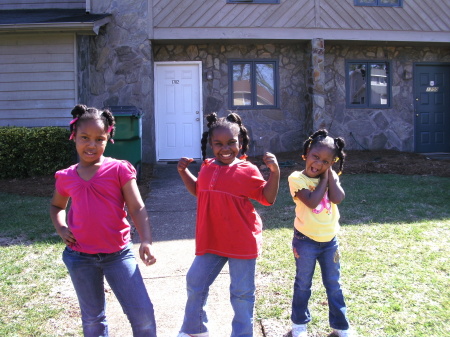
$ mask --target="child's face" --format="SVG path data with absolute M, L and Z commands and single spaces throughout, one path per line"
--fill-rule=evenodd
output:
M 230 129 L 230 128 L 219 127 L 213 131 L 210 141 L 210 144 L 215 157 L 221 163 L 227 165 L 232 164 L 239 154 L 241 146 L 238 134 L 238 130 L 235 130 L 235 128 Z
M 99 162 L 105 150 L 108 139 L 108 135 L 105 130 L 105 126 L 102 120 L 96 120 L 92 119 L 83 121 L 77 125 L 75 140 L 76 149 L 80 159 L 80 163 L 85 164 L 95 164 Z
M 334 162 L 335 158 L 335 151 L 328 146 L 319 143 L 310 148 L 306 156 L 306 166 L 304 172 L 305 175 L 311 178 L 316 178 L 318 177 L 331 167 Z

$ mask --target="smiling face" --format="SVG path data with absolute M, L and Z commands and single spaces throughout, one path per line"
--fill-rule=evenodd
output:
M 309 149 L 306 158 L 306 164 L 304 172 L 305 175 L 311 178 L 317 178 L 327 170 L 331 167 L 334 162 L 335 158 L 335 150 L 331 148 L 326 144 L 321 143 L 317 143 Z
M 108 135 L 105 129 L 104 121 L 97 119 L 88 119 L 78 123 L 76 130 L 75 142 L 76 146 L 76 150 L 80 159 L 80 164 L 85 166 L 92 165 L 99 163 L 105 150 L 108 139 Z
M 226 128 L 228 127 L 219 127 L 214 130 L 211 137 L 210 141 L 210 145 L 212 149 L 213 153 L 219 164 L 229 165 L 233 163 L 237 158 L 239 154 L 241 147 L 239 136 L 239 130 L 236 124 L 236 127 Z

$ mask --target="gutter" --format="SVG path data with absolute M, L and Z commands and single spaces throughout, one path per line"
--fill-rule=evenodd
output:
M 110 18 L 108 17 L 93 22 L 65 23 L 45 23 L 23 24 L 6 24 L 0 25 L 0 33 L 12 33 L 35 32 L 74 32 L 83 33 L 89 35 L 98 35 L 100 28 L 110 22 Z

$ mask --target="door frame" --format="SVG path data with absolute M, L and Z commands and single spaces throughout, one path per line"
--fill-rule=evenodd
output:
M 202 61 L 155 61 L 154 64 L 154 108 L 155 138 L 155 144 L 156 162 L 160 161 L 159 140 L 159 120 L 156 108 L 158 105 L 158 95 L 157 74 L 157 68 L 160 66 L 183 65 L 197 65 L 199 83 L 199 102 L 200 132 L 197 139 L 201 140 L 202 133 L 203 127 L 203 92 Z M 200 142 L 199 144 L 199 150 L 200 148 Z M 201 159 L 199 158 L 193 158 L 196 159 Z
M 416 95 L 417 91 L 416 84 L 416 76 L 418 76 L 418 69 L 422 66 L 446 67 L 450 68 L 450 63 L 448 62 L 414 62 L 413 65 L 413 84 L 414 116 L 414 120 L 413 118 L 414 123 L 413 126 L 414 152 L 418 152 L 417 139 L 418 136 L 417 131 L 417 127 L 418 120 L 416 117 L 417 112 L 418 108 L 418 100 L 417 102 L 418 97 Z M 450 107 L 449 105 L 448 109 L 450 112 Z M 450 144 L 447 145 L 450 147 Z

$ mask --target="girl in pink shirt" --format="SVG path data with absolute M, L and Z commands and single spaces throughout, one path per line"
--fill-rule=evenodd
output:
M 218 118 L 214 112 L 207 117 L 209 131 L 204 133 L 202 140 L 203 163 L 197 178 L 187 169 L 193 158 L 181 158 L 178 164 L 178 171 L 189 192 L 197 197 L 196 248 L 196 256 L 187 275 L 187 286 L 188 296 L 183 324 L 179 336 L 208 336 L 207 317 L 204 307 L 208 296 L 209 288 L 224 266 L 228 261 L 231 281 L 230 290 L 231 303 L 235 313 L 232 324 L 232 337 L 246 337 L 253 336 L 253 312 L 255 296 L 255 275 L 256 257 L 260 254 L 262 233 L 262 221 L 249 199 L 253 199 L 264 205 L 272 205 L 278 192 L 280 172 L 276 158 L 272 153 L 266 153 L 262 159 L 270 170 L 270 176 L 266 182 L 256 166 L 238 157 L 241 153 L 245 157 L 249 141 L 248 133 L 241 120 L 240 116 L 232 112 L 225 118 Z M 206 146 L 209 142 L 215 158 L 205 160 Z
M 148 295 L 133 252 L 130 237 L 130 225 L 126 218 L 127 214 L 124 209 L 126 205 L 140 236 L 141 242 L 139 253 L 142 260 L 148 266 L 156 262 L 152 252 L 151 230 L 147 213 L 136 183 L 136 169 L 128 162 L 103 156 L 108 140 L 113 140 L 115 120 L 110 110 L 99 110 L 78 104 L 72 111 L 73 119 L 70 124 L 71 135 L 70 139 L 74 140 L 79 158 L 79 163 L 56 173 L 56 188 L 51 202 L 50 216 L 58 234 L 66 245 L 63 255 L 63 260 L 67 267 L 77 294 L 81 311 L 84 336 L 108 336 L 108 326 L 105 313 L 105 304 L 104 277 L 117 297 L 132 326 L 133 336 L 147 336 L 156 337 L 156 329 L 153 306 Z M 71 206 L 66 220 L 66 209 L 71 198 Z

